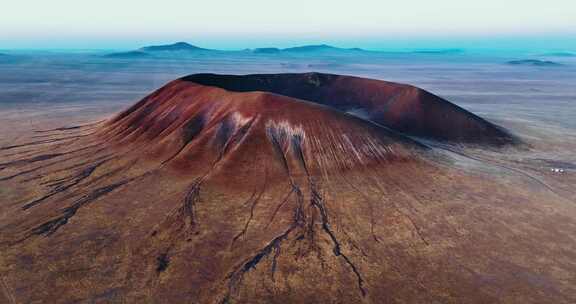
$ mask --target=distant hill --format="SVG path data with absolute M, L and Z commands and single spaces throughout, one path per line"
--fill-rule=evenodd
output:
M 201 48 L 190 44 L 185 42 L 176 42 L 176 43 L 165 45 L 160 45 L 143 47 L 138 50 L 145 52 L 155 52 L 176 51 L 209 51 L 209 49 Z
M 518 65 L 537 66 L 562 66 L 562 64 L 552 61 L 541 60 L 533 59 L 526 59 L 522 60 L 512 60 L 507 62 L 507 64 L 512 65 Z
M 126 52 L 121 52 L 108 54 L 103 56 L 103 57 L 112 58 L 148 58 L 152 57 L 152 55 L 142 51 L 130 51 Z
M 553 52 L 549 53 L 545 53 L 540 56 L 558 57 L 576 57 L 576 53 L 566 52 Z
M 172 44 L 148 46 L 142 47 L 136 50 L 124 52 L 113 53 L 105 55 L 102 57 L 109 58 L 138 59 L 143 58 L 149 58 L 160 57 L 164 56 L 171 57 L 185 55 L 194 54 L 198 52 L 202 53 L 207 52 L 217 52 L 217 50 L 214 50 L 203 48 L 198 47 L 185 42 L 177 42 Z

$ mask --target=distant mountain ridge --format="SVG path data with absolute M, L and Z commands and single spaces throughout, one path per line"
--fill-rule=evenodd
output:
M 325 44 L 319 44 L 317 45 L 307 45 L 285 48 L 267 47 L 263 48 L 247 49 L 247 51 L 258 54 L 269 54 L 292 53 L 311 53 L 316 52 L 329 53 L 333 53 L 364 52 L 370 52 L 360 48 L 342 48 L 329 45 Z
M 133 58 L 137 58 L 154 57 L 154 55 L 169 55 L 174 53 L 179 54 L 189 54 L 215 52 L 241 53 L 268 54 L 295 54 L 318 53 L 328 53 L 333 54 L 355 52 L 372 52 L 359 48 L 341 48 L 325 44 L 311 45 L 307 45 L 285 48 L 268 47 L 240 50 L 242 51 L 228 51 L 204 48 L 185 42 L 178 42 L 170 44 L 147 46 L 131 51 L 112 53 L 103 56 L 109 58 L 122 58 L 126 59 Z
M 210 54 L 235 54 L 239 55 L 246 54 L 279 55 L 310 55 L 314 54 L 323 55 L 332 55 L 336 56 L 341 55 L 370 54 L 374 55 L 381 54 L 387 55 L 394 54 L 432 56 L 455 56 L 467 53 L 467 50 L 459 48 L 438 48 L 424 49 L 388 50 L 369 50 L 357 47 L 349 48 L 339 47 L 327 44 L 311 44 L 284 48 L 274 47 L 263 47 L 251 48 L 240 50 L 225 50 L 206 48 L 182 41 L 169 44 L 145 46 L 134 50 L 108 54 L 103 56 L 110 58 L 134 58 L 157 57 L 193 56 L 197 54 L 203 55 Z M 562 65 L 562 64 L 550 61 L 531 59 L 524 60 L 511 60 L 505 63 L 512 65 L 528 65 L 543 66 Z M 568 52 L 555 52 L 553 53 L 546 53 L 547 56 L 564 57 L 576 56 L 572 53 Z

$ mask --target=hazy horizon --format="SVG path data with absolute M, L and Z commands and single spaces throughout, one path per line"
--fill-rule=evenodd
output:
M 13 41 L 0 39 L 0 50 L 125 50 L 136 49 L 144 46 L 168 44 L 183 41 L 203 48 L 227 50 L 238 50 L 263 47 L 275 47 L 282 48 L 306 45 L 326 44 L 344 48 L 361 48 L 369 50 L 435 49 L 449 49 L 453 48 L 475 50 L 523 50 L 546 51 L 576 51 L 576 34 L 572 35 L 524 36 L 441 37 L 392 37 L 356 39 L 348 38 L 335 39 L 329 38 L 292 38 L 272 37 L 268 38 L 256 37 L 244 39 L 234 38 L 224 38 L 214 37 L 210 39 L 193 37 L 174 37 L 158 39 L 125 40 L 121 41 L 109 40 L 68 40 L 62 41 L 58 40 L 46 41 L 39 40 L 31 41 Z
M 130 0 L 119 2 L 108 0 L 90 3 L 68 0 L 32 3 L 28 1 L 10 2 L 3 6 L 5 14 L 0 20 L 0 49 L 131 49 L 147 45 L 186 41 L 203 47 L 228 50 L 261 47 L 288 47 L 297 45 L 325 43 L 342 47 L 360 47 L 368 49 L 424 48 L 557 49 L 576 49 L 576 5 L 573 1 L 557 0 L 535 3 L 516 0 L 504 1 L 490 0 L 471 2 L 448 0 L 425 2 L 412 0 L 392 3 L 370 0 L 336 3 L 322 0 L 311 3 L 301 0 L 274 4 L 261 0 L 237 2 L 214 1 L 199 3 L 177 0 L 171 0 L 155 3 Z

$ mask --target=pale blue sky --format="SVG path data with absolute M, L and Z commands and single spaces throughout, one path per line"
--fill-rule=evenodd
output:
M 155 1 L 137 0 L 49 0 L 4 0 L 0 14 L 0 48 L 129 48 L 146 44 L 185 40 L 207 47 L 241 48 L 265 45 L 284 46 L 297 44 L 326 42 L 346 46 L 383 47 L 386 43 L 450 41 L 461 40 L 474 41 L 478 44 L 493 38 L 505 43 L 515 39 L 520 42 L 545 38 L 559 48 L 576 45 L 568 39 L 576 37 L 576 0 L 396 0 L 392 1 L 380 0 L 295 0 L 285 1 L 263 0 L 237 0 L 233 1 L 213 0 L 159 0 Z

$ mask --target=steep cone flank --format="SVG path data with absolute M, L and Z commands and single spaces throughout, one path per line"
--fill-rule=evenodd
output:
M 575 255 L 576 212 L 574 205 L 535 185 L 491 178 L 463 171 L 433 150 L 387 127 L 348 114 L 330 104 L 269 90 L 250 90 L 246 92 L 205 82 L 215 76 L 192 76 L 204 79 L 203 83 L 184 79 L 173 81 L 110 120 L 93 124 L 37 131 L 29 140 L 0 148 L 0 303 L 17 303 L 409 303 L 572 303 L 576 295 L 571 279 L 565 273 L 576 273 L 576 268 L 567 262 Z M 296 79 L 332 78 L 345 82 L 371 82 L 355 78 L 305 74 Z M 351 104 L 351 99 L 341 98 L 338 102 Z
M 183 80 L 205 85 L 218 87 L 237 92 L 262 91 L 293 97 L 328 106 L 343 112 L 351 113 L 408 135 L 449 142 L 497 145 L 498 146 L 518 142 L 515 138 L 503 129 L 439 97 L 419 88 L 408 85 L 355 77 L 316 73 L 304 74 L 268 74 L 237 76 L 231 75 L 197 74 L 182 78 Z

